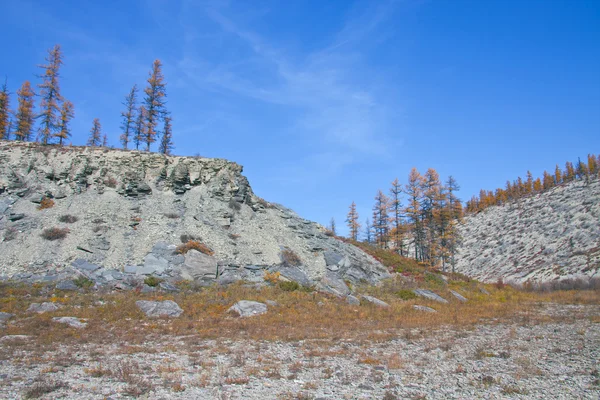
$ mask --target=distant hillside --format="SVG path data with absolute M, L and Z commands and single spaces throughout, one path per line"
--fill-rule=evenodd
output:
M 548 191 L 500 206 L 492 206 L 478 213 L 467 216 L 459 229 L 463 239 L 457 258 L 457 271 L 487 282 L 493 282 L 501 278 L 506 281 L 523 282 L 544 282 L 569 279 L 600 277 L 600 180 L 594 179 L 588 185 L 583 181 L 576 181 L 552 188 Z

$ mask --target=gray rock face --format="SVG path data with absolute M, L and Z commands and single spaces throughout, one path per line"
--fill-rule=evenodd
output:
M 140 300 L 135 303 L 141 311 L 145 313 L 146 316 L 151 317 L 179 317 L 183 312 L 179 305 L 173 301 L 169 300 L 161 301 L 150 301 Z
M 455 291 L 451 290 L 450 291 L 450 292 L 455 298 L 464 303 L 468 301 L 468 299 L 463 296 L 459 293 Z
M 77 329 L 81 329 L 86 327 L 87 326 L 87 322 L 81 320 L 81 319 L 73 317 L 55 317 L 51 319 L 55 322 L 69 325 L 69 326 Z
M 595 178 L 587 184 L 583 181 L 574 181 L 503 206 L 494 206 L 474 215 L 467 216 L 458 228 L 463 240 L 457 255 L 456 271 L 485 282 L 494 283 L 500 278 L 507 282 L 552 282 L 568 279 L 587 279 L 598 276 L 600 269 L 600 249 L 598 245 L 600 238 L 600 179 Z
M 306 286 L 317 286 L 326 275 L 333 280 L 346 280 L 354 284 L 363 281 L 374 284 L 390 275 L 381 264 L 358 248 L 326 235 L 322 226 L 304 219 L 283 206 L 266 202 L 254 195 L 239 165 L 225 160 L 190 157 L 174 157 L 151 153 L 78 147 L 43 147 L 36 144 L 0 141 L 0 232 L 1 276 L 22 276 L 40 270 L 51 265 L 60 272 L 72 266 L 99 285 L 135 287 L 149 274 L 171 282 L 182 279 L 194 280 L 201 284 L 234 282 L 241 279 L 257 283 L 263 282 L 264 271 L 280 271 L 282 276 Z M 53 226 L 62 227 L 57 221 L 60 215 L 75 215 L 79 221 L 68 225 L 69 231 L 65 238 L 52 242 L 41 237 L 42 229 Z M 213 257 L 190 251 L 186 256 L 174 253 L 181 237 L 197 240 L 215 252 Z M 282 267 L 282 249 L 287 249 L 297 256 L 299 266 Z M 54 196 L 54 206 L 41 212 L 31 200 L 39 201 L 44 196 Z M 8 214 L 26 216 L 21 220 L 11 221 Z M 108 270 L 123 272 L 120 277 Z
M 448 303 L 448 301 L 435 293 L 429 290 L 425 289 L 415 289 L 413 292 L 417 295 L 421 297 L 427 298 L 427 299 L 442 303 Z
M 192 249 L 186 253 L 184 264 L 177 269 L 184 279 L 191 280 L 215 280 L 217 277 L 217 260 L 213 257 Z
M 360 305 L 360 301 L 357 297 L 350 295 L 349 294 L 346 298 L 346 302 L 351 305 Z
M 366 295 L 362 295 L 361 297 L 368 302 L 373 304 L 377 306 L 386 308 L 389 307 L 389 304 L 383 301 L 371 296 Z
M 50 312 L 58 310 L 60 306 L 54 303 L 49 302 L 45 302 L 43 303 L 32 303 L 27 310 L 27 312 L 32 312 L 41 313 Z
M 240 317 L 249 317 L 264 314 L 267 312 L 267 305 L 263 303 L 257 302 L 255 301 L 241 300 L 228 309 L 228 313 L 235 314 Z

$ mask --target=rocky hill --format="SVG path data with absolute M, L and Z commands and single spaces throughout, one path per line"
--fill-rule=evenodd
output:
M 104 148 L 40 146 L 36 144 L 0 141 L 0 276 L 31 281 L 59 281 L 75 274 L 82 274 L 100 284 L 104 283 L 126 288 L 151 274 L 168 281 L 186 279 L 205 284 L 217 281 L 224 283 L 242 280 L 262 282 L 266 272 L 309 286 L 317 285 L 336 294 L 349 293 L 345 281 L 374 283 L 390 275 L 381 264 L 355 247 L 328 236 L 320 225 L 301 218 L 285 207 L 267 202 L 254 195 L 240 165 L 225 160 L 191 157 L 174 157 L 135 151 L 111 150 Z M 176 246 L 193 239 L 209 248 L 205 253 L 193 249 L 185 254 L 176 254 Z
M 487 282 L 494 282 L 501 278 L 506 281 L 521 283 L 528 282 L 550 282 L 568 279 L 579 279 L 600 278 L 600 181 L 596 179 L 590 182 L 576 181 L 556 187 L 548 191 L 506 205 L 490 207 L 479 213 L 466 218 L 460 229 L 463 240 L 457 259 L 457 271 Z

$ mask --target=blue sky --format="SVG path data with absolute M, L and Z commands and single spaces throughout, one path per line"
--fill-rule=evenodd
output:
M 404 182 L 413 165 L 423 172 L 431 166 L 445 178 L 452 174 L 462 187 L 459 196 L 465 201 L 482 188 L 493 189 L 531 170 L 535 176 L 559 163 L 600 152 L 600 2 L 596 0 L 505 0 L 303 1 L 249 0 L 59 1 L 1 0 L 3 43 L 0 76 L 7 76 L 9 89 L 14 93 L 25 79 L 34 83 L 48 48 L 61 43 L 65 63 L 62 69 L 62 94 L 76 105 L 72 144 L 84 144 L 94 118 L 99 118 L 111 144 L 118 145 L 121 103 L 133 84 L 144 87 L 153 59 L 161 58 L 167 83 L 168 107 L 173 116 L 175 154 L 226 158 L 242 164 L 255 192 L 267 200 L 282 203 L 307 218 L 326 224 L 334 216 L 341 231 L 349 204 L 355 200 L 362 221 L 370 214 L 377 189 L 387 190 L 395 176 Z

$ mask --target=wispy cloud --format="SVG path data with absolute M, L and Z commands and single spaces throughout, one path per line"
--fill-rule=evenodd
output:
M 338 154 L 334 157 L 326 151 L 318 151 L 305 157 L 307 163 L 320 159 L 319 166 L 328 160 L 331 164 L 329 170 L 337 171 L 360 157 L 387 157 L 390 149 L 395 143 L 388 133 L 395 114 L 381 92 L 378 82 L 385 79 L 378 72 L 368 68 L 362 59 L 360 48 L 364 41 L 377 40 L 374 32 L 382 24 L 395 6 L 395 2 L 390 2 L 359 14 L 355 9 L 342 30 L 333 36 L 326 47 L 306 54 L 289 54 L 274 42 L 268 40 L 235 20 L 226 4 L 212 5 L 200 9 L 220 30 L 222 34 L 234 37 L 245 46 L 245 56 L 230 62 L 212 63 L 198 57 L 192 40 L 177 66 L 187 78 L 199 85 L 272 104 L 294 107 L 300 111 L 290 123 L 290 132 L 321 145 L 316 147 L 335 148 Z M 186 25 L 186 37 L 193 38 L 198 35 L 194 27 Z M 260 75 L 254 75 L 247 71 L 260 71 Z

